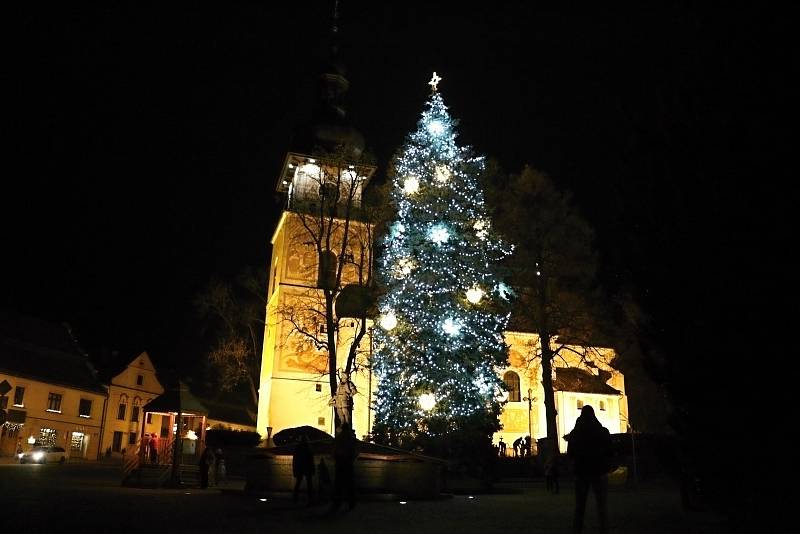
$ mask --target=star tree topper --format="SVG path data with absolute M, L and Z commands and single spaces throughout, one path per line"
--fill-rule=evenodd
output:
M 438 76 L 436 72 L 434 71 L 431 79 L 428 83 L 431 87 L 432 88 L 432 92 L 435 93 L 438 91 L 438 84 L 441 80 L 442 78 Z

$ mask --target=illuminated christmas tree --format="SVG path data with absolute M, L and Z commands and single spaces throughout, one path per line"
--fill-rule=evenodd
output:
M 392 177 L 392 197 L 398 217 L 390 226 L 377 267 L 385 292 L 379 301 L 378 325 L 375 330 L 376 351 L 374 361 L 378 381 L 374 434 L 377 441 L 404 447 L 422 446 L 430 452 L 453 453 L 451 436 L 470 428 L 487 437 L 496 429 L 503 389 L 497 370 L 506 364 L 506 347 L 502 336 L 508 320 L 509 290 L 502 280 L 499 263 L 512 250 L 493 234 L 478 177 L 484 168 L 484 158 L 474 156 L 470 148 L 456 145 L 455 123 L 436 88 L 439 79 L 434 72 L 431 95 L 416 131 L 409 135 L 399 154 L 395 157 Z M 445 442 L 451 445 L 427 447 Z

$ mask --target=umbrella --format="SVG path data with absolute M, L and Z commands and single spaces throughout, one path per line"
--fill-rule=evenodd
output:
M 282 430 L 277 433 L 272 437 L 272 441 L 278 446 L 288 445 L 299 441 L 301 436 L 306 436 L 309 442 L 310 441 L 333 440 L 332 436 L 325 432 L 316 428 L 306 425 L 303 426 L 290 428 Z

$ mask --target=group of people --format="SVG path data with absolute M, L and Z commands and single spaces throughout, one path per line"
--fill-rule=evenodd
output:
M 333 450 L 334 467 L 335 471 L 330 513 L 335 513 L 341 506 L 345 500 L 349 511 L 356 506 L 356 499 L 354 479 L 354 462 L 358 455 L 357 441 L 354 431 L 348 422 L 343 422 L 339 428 L 334 439 Z M 293 494 L 293 501 L 297 503 L 303 481 L 305 480 L 308 498 L 308 505 L 314 504 L 315 500 L 312 480 L 316 470 L 314 458 L 310 445 L 306 436 L 301 436 L 293 452 L 292 466 L 295 483 Z M 318 468 L 319 474 L 320 494 L 324 494 L 330 484 L 330 477 L 324 459 L 320 459 Z
M 159 455 L 159 445 L 160 439 L 156 433 L 149 434 L 145 433 L 143 437 L 143 458 L 153 464 L 157 464 Z
M 207 446 L 202 453 L 198 462 L 200 477 L 200 482 L 201 488 L 205 489 L 210 485 L 218 485 L 226 480 L 226 470 L 224 454 L 221 448 L 213 448 Z
M 523 437 L 521 436 L 512 443 L 513 453 L 513 457 L 522 457 L 531 455 L 531 436 L 527 436 Z M 497 448 L 495 447 L 498 456 L 503 457 L 508 456 L 507 451 L 507 445 L 501 435 Z

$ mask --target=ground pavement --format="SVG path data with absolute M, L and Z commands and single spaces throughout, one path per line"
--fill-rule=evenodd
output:
M 293 505 L 287 496 L 255 496 L 243 494 L 243 480 L 233 479 L 220 488 L 148 489 L 124 488 L 120 486 L 117 466 L 82 464 L 62 465 L 0 465 L 0 491 L 4 522 L 14 532 L 133 532 L 152 531 L 201 533 L 250 532 L 352 534 L 356 532 L 411 534 L 416 533 L 459 534 L 480 533 L 570 533 L 573 499 L 571 483 L 563 481 L 560 495 L 547 494 L 540 481 L 499 484 L 500 494 L 457 495 L 439 500 L 401 502 L 396 499 L 361 500 L 354 510 L 328 515 L 326 506 Z M 671 533 L 708 534 L 727 531 L 720 521 L 709 515 L 683 512 L 677 491 L 669 483 L 642 484 L 637 488 L 613 488 L 609 498 L 612 533 Z M 590 499 L 585 532 L 596 532 L 594 504 Z

